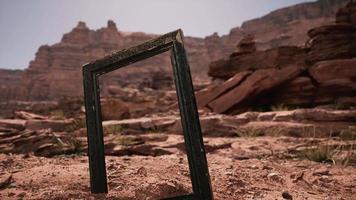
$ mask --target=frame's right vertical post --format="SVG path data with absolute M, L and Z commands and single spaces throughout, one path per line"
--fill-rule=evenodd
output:
M 101 116 L 100 97 L 97 77 L 95 75 L 93 72 L 87 70 L 83 70 L 84 93 L 85 98 L 86 118 L 87 133 L 88 143 L 88 147 L 89 165 L 90 175 L 91 193 L 108 193 L 107 182 L 107 177 L 105 163 L 105 159 L 102 124 Z
M 178 32 L 176 40 L 173 44 L 171 55 L 171 60 L 172 62 L 178 99 L 182 125 L 184 136 L 188 159 L 192 182 L 194 197 L 200 200 L 212 200 L 213 198 L 212 190 L 208 168 L 207 161 L 201 130 L 199 118 L 194 92 L 189 66 L 183 42 L 183 35 L 182 30 Z

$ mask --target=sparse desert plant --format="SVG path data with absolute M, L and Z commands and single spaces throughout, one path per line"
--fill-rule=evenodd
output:
M 68 132 L 72 132 L 86 127 L 86 123 L 85 119 L 81 118 L 77 119 L 74 119 L 73 123 L 69 126 L 67 127 L 66 131 Z
M 65 114 L 63 110 L 54 110 L 50 112 L 50 116 L 51 115 L 53 119 L 57 119 L 59 120 L 63 119 L 67 119 L 66 118 Z
M 337 164 L 345 166 L 350 165 L 354 165 L 356 160 L 355 147 L 352 142 L 351 144 L 347 142 L 348 143 L 339 144 L 335 146 L 336 145 L 323 144 L 325 145 L 319 144 L 315 145 L 315 143 L 311 143 L 310 146 L 300 152 L 302 157 L 306 158 L 312 161 L 323 163 L 330 163 Z
M 337 152 L 334 150 L 333 150 L 328 146 L 323 146 L 319 145 L 314 147 L 305 149 L 306 150 L 301 151 L 302 156 L 312 161 L 323 163 L 333 163 L 335 164 L 334 156 Z
M 264 136 L 265 134 L 262 130 L 253 128 L 238 128 L 240 129 L 236 129 L 235 131 L 237 135 L 237 136 L 242 137 L 253 137 Z
M 156 126 L 153 127 L 148 130 L 148 133 L 157 134 L 159 134 L 165 131 L 163 129 Z
M 335 109 L 338 110 L 345 110 L 350 109 L 351 106 L 350 106 L 339 101 L 335 101 L 334 106 Z
M 353 141 L 355 141 L 356 139 L 356 126 L 349 126 L 348 129 L 341 131 L 340 136 L 342 140 Z
M 120 125 L 108 125 L 110 126 L 105 126 L 104 129 L 104 133 L 107 134 L 117 134 L 122 132 L 123 130 L 122 126 Z
M 70 138 L 68 143 L 72 146 L 74 150 L 73 149 L 73 153 L 77 154 L 82 153 L 83 144 L 77 139 L 73 137 L 71 138 Z
M 115 141 L 118 145 L 129 146 L 137 145 L 145 143 L 144 142 L 144 140 L 142 138 L 133 136 L 120 136 L 116 138 Z
M 272 105 L 271 107 L 271 111 L 287 111 L 292 109 L 288 107 L 283 104 L 279 104 L 277 105 Z

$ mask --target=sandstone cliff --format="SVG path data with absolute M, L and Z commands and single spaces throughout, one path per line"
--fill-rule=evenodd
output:
M 113 21 L 109 21 L 106 27 L 96 30 L 89 29 L 84 22 L 80 22 L 71 32 L 64 34 L 61 41 L 51 46 L 44 45 L 39 48 L 34 60 L 30 62 L 29 67 L 25 70 L 20 86 L 15 88 L 6 88 L 11 92 L 1 92 L 6 96 L 3 100 L 13 99 L 28 100 L 55 100 L 63 97 L 82 96 L 81 65 L 101 57 L 111 52 L 132 46 L 157 36 L 140 32 L 134 33 L 126 33 L 119 30 Z M 186 37 L 185 42 L 192 71 L 194 75 L 207 75 L 209 62 L 228 56 L 234 50 L 237 43 L 245 34 L 253 34 L 256 38 L 256 47 L 261 50 L 282 45 L 302 45 L 307 39 L 307 30 L 316 26 L 331 22 L 336 11 L 347 0 L 320 0 L 312 3 L 305 3 L 277 10 L 263 17 L 246 22 L 242 26 L 231 29 L 229 34 L 221 37 L 216 34 L 203 38 Z M 105 77 L 105 81 L 101 81 L 103 95 L 109 94 L 108 89 L 111 85 L 118 85 L 125 86 L 129 84 L 148 86 L 157 85 L 157 78 L 164 74 L 170 74 L 171 70 L 169 56 L 161 55 L 136 64 L 132 67 L 111 73 Z M 170 79 L 170 75 L 165 75 L 164 80 Z M 7 95 L 12 92 L 17 95 Z
M 16 90 L 19 86 L 23 75 L 23 71 L 21 70 L 12 70 L 0 69 L 0 101 L 7 101 L 11 99 L 16 99 L 17 97 L 17 92 Z
M 347 5 L 338 10 L 334 22 L 314 28 L 308 31 L 309 40 L 304 47 L 290 46 L 283 46 L 261 51 L 255 51 L 255 42 L 248 35 L 239 44 L 236 51 L 231 54 L 229 58 L 211 62 L 209 74 L 215 78 L 228 80 L 199 92 L 197 96 L 199 108 L 205 107 L 217 113 L 235 113 L 257 108 L 261 109 L 270 108 L 276 105 L 280 105 L 296 107 L 312 107 L 327 104 L 333 104 L 338 107 L 345 107 L 356 106 L 356 37 L 356 19 L 355 15 L 356 7 L 356 1 L 350 1 Z
M 244 22 L 240 27 L 233 28 L 228 35 L 222 37 L 222 41 L 229 51 L 228 53 L 232 52 L 237 41 L 240 40 L 242 35 L 247 34 L 252 34 L 256 37 L 256 41 L 258 49 L 263 50 L 279 46 L 290 45 L 294 45 L 298 46 L 303 45 L 308 38 L 307 33 L 309 29 L 334 21 L 334 17 L 337 10 L 345 4 L 348 0 L 319 0 L 315 2 L 303 3 L 288 7 L 279 9 L 259 18 Z

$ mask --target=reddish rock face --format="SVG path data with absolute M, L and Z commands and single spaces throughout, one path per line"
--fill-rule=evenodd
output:
M 254 51 L 252 39 L 243 39 L 238 46 L 238 50 L 231 54 L 229 58 L 225 60 L 221 60 L 211 63 L 210 68 L 209 75 L 215 78 L 228 79 L 226 78 L 234 77 L 222 84 L 209 88 L 201 92 L 197 93 L 198 105 L 200 102 L 200 107 L 206 107 L 215 112 L 220 113 L 235 113 L 247 110 L 267 106 L 269 110 L 274 105 L 282 105 L 300 107 L 312 107 L 323 104 L 335 104 L 342 103 L 355 106 L 356 76 L 356 46 L 355 39 L 356 27 L 353 21 L 353 12 L 356 8 L 356 1 L 350 1 L 343 9 L 342 7 L 336 16 L 336 23 L 322 26 L 311 29 L 308 33 L 310 39 L 305 48 L 292 46 L 278 47 L 263 51 Z M 241 81 L 239 77 L 247 70 L 251 73 Z M 247 50 L 241 47 L 249 47 Z M 235 82 L 239 84 L 230 84 Z
M 205 107 L 209 103 L 221 95 L 227 92 L 231 89 L 239 85 L 245 78 L 251 74 L 251 71 L 246 71 L 237 74 L 233 77 L 221 84 L 219 84 L 213 85 L 207 88 L 196 93 L 196 100 L 199 108 L 201 108 Z
M 355 15 L 356 7 L 356 1 L 350 1 L 345 7 L 339 9 L 336 15 L 335 23 L 322 26 L 311 29 L 308 33 L 310 39 L 308 42 L 308 48 L 307 61 L 311 64 L 321 61 L 325 60 L 340 59 L 348 59 L 356 57 L 356 19 Z
M 307 61 L 311 64 L 321 61 L 325 60 L 338 59 L 348 59 L 356 56 L 356 40 L 353 38 L 356 34 L 356 26 L 351 24 L 332 24 L 312 29 L 308 33 L 310 37 L 309 44 L 309 50 L 307 56 Z
M 103 99 L 102 101 L 101 99 L 101 104 L 102 120 L 118 120 L 131 117 L 130 116 L 129 109 L 127 105 L 122 101 L 118 99 Z
M 24 91 L 20 93 L 22 95 L 17 99 L 26 100 L 57 100 L 66 97 L 80 97 L 83 95 L 81 66 L 88 62 L 102 57 L 108 54 L 121 49 L 135 45 L 158 36 L 141 33 L 124 33 L 118 30 L 114 22 L 109 20 L 107 27 L 95 31 L 88 28 L 84 22 L 79 22 L 77 26 L 70 32 L 64 35 L 60 42 L 51 46 L 45 45 L 40 47 L 37 53 L 34 61 L 31 61 L 29 68 L 25 70 L 22 81 L 21 87 Z M 131 65 L 132 66 L 110 73 L 101 78 L 102 92 L 106 92 L 108 87 L 117 85 L 124 86 L 131 84 L 137 87 L 150 87 L 154 89 L 163 89 L 168 84 L 172 85 L 172 74 L 170 56 L 166 53 Z M 198 38 L 186 37 L 185 41 L 192 70 L 193 73 L 206 74 L 206 67 L 210 61 L 210 54 L 203 39 Z
M 356 58 L 352 58 L 354 59 L 344 59 L 325 61 L 319 62 L 312 66 L 309 70 L 310 75 L 319 83 L 321 84 L 331 80 L 338 79 L 348 79 L 352 80 L 352 79 L 356 80 Z
M 89 29 L 84 22 L 80 22 L 72 31 L 64 35 L 61 41 L 51 46 L 45 45 L 40 47 L 34 59 L 24 73 L 20 87 L 0 89 L 7 99 L 34 100 L 56 100 L 63 97 L 78 97 L 82 96 L 81 66 L 86 63 L 118 50 L 132 46 L 153 38 L 155 35 L 140 33 L 126 33 L 119 31 L 113 21 L 109 21 L 107 27 L 96 30 Z M 208 64 L 212 61 L 228 56 L 235 48 L 236 43 L 246 34 L 255 35 L 257 49 L 262 49 L 283 45 L 301 45 L 307 40 L 306 30 L 333 20 L 332 17 L 336 11 L 346 0 L 321 0 L 317 2 L 307 3 L 278 10 L 258 19 L 252 20 L 245 23 L 240 27 L 233 28 L 228 35 L 220 36 L 216 34 L 204 38 L 185 37 L 185 43 L 193 75 L 202 74 L 206 75 Z M 109 86 L 120 84 L 124 85 L 128 83 L 141 84 L 142 80 L 154 81 L 152 77 L 154 73 L 159 72 L 171 73 L 170 61 L 167 55 L 153 57 L 150 61 L 138 63 L 127 69 L 112 73 L 103 82 L 103 91 Z M 245 60 L 241 58 L 243 62 L 250 62 L 251 58 L 247 56 Z M 222 75 L 227 78 L 234 74 Z
M 313 99 L 316 94 L 317 89 L 313 82 L 311 78 L 307 76 L 300 76 L 296 78 L 280 87 L 278 91 L 274 92 L 271 96 L 269 104 L 270 103 L 271 103 L 275 105 L 286 105 L 294 107 L 310 107 L 314 103 Z
M 221 113 L 234 113 L 238 110 L 242 109 L 243 111 L 247 107 L 253 107 L 253 101 L 257 97 L 265 92 L 277 87 L 284 83 L 289 81 L 293 79 L 298 76 L 301 72 L 301 68 L 297 66 L 291 66 L 281 69 L 262 69 L 255 72 L 246 78 L 245 81 L 240 84 L 221 96 L 210 102 L 207 107 L 211 108 L 214 112 Z
M 238 34 L 245 33 L 251 34 L 255 35 L 257 48 L 263 50 L 280 46 L 291 45 L 302 46 L 308 38 L 307 34 L 306 34 L 309 29 L 325 24 L 329 23 L 334 21 L 334 16 L 338 9 L 343 6 L 349 0 L 320 0 L 313 2 L 303 3 L 288 7 L 276 10 L 263 17 L 247 21 L 243 23 L 240 29 L 234 29 L 224 40 L 235 45 L 237 40 L 235 36 L 239 36 L 238 40 L 242 38 Z M 229 50 L 231 52 L 233 51 L 234 45 Z
M 0 101 L 7 101 L 11 99 L 15 99 L 17 96 L 18 95 L 16 91 L 17 87 L 18 87 L 22 77 L 23 73 L 23 71 L 21 70 L 12 70 L 0 69 Z
M 280 47 L 263 51 L 258 51 L 250 53 L 236 55 L 236 53 L 233 53 L 228 60 L 219 60 L 210 64 L 209 69 L 209 75 L 215 78 L 219 78 L 226 79 L 231 77 L 235 75 L 236 73 L 247 70 L 256 70 L 270 68 L 283 68 L 292 65 L 305 66 L 304 60 L 305 54 L 305 50 L 301 48 L 293 46 L 287 46 L 283 47 Z
M 310 75 L 316 81 L 318 85 L 318 89 L 315 101 L 319 104 L 332 101 L 337 102 L 342 101 L 342 98 L 348 97 L 352 97 L 355 95 L 356 87 L 356 58 L 352 59 L 346 59 L 325 61 L 319 62 L 312 66 L 309 70 Z
M 356 9 L 355 5 L 356 3 L 354 0 L 350 0 L 345 7 L 342 8 L 338 10 L 337 15 L 336 13 L 336 18 L 335 22 L 338 23 L 350 23 L 354 25 L 356 25 Z

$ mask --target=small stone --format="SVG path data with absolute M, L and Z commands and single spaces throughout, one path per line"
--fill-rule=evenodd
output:
M 272 167 L 265 165 L 261 168 L 264 170 L 269 170 L 274 169 Z
M 21 193 L 17 195 L 18 196 L 16 197 L 23 198 L 27 195 L 26 194 L 25 192 L 21 192 Z
M 319 170 L 321 171 L 316 171 L 312 174 L 315 176 L 330 176 L 331 175 L 329 171 L 330 170 Z
M 229 176 L 233 175 L 234 174 L 230 171 L 228 171 L 223 174 Z
M 330 177 L 324 175 L 320 177 L 319 180 L 320 181 L 325 183 L 329 183 L 333 181 L 332 180 L 328 178 Z
M 285 191 L 282 193 L 282 197 L 285 199 L 289 200 L 293 200 L 293 198 L 291 194 L 287 191 Z
M 251 169 L 257 169 L 259 168 L 255 165 L 250 166 Z
M 279 179 L 279 174 L 277 173 L 269 173 L 267 176 L 268 179 L 275 180 L 275 181 Z
M 2 189 L 8 186 L 9 185 L 10 185 L 12 177 L 12 175 L 10 174 L 7 174 L 0 176 L 0 189 Z
M 8 192 L 8 197 L 11 197 L 15 196 L 15 193 L 11 192 L 9 194 Z
M 140 175 L 145 176 L 146 177 L 148 173 L 147 172 L 146 168 L 142 167 L 141 167 L 137 170 L 137 174 Z

